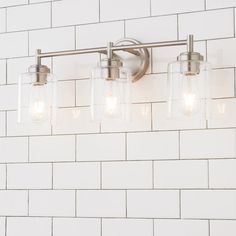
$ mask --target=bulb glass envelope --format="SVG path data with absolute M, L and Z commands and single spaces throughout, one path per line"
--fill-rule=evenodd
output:
M 92 119 L 96 121 L 112 120 L 129 121 L 130 117 L 131 91 L 131 79 L 129 70 L 123 67 L 121 62 L 117 59 L 105 59 L 97 67 L 92 70 L 91 85 L 91 111 Z
M 57 92 L 57 81 L 55 77 L 51 74 L 47 72 L 30 72 L 20 75 L 18 82 L 18 123 L 49 123 L 53 124 L 55 121 L 57 104 L 56 100 Z
M 195 118 L 204 120 L 208 119 L 209 104 L 211 96 L 210 95 L 210 85 L 209 76 L 211 69 L 210 63 L 200 60 L 193 60 L 195 61 L 187 60 L 183 61 L 181 60 L 169 64 L 168 67 L 168 118 L 181 119 Z

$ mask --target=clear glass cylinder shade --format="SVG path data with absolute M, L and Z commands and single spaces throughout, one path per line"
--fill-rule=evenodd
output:
M 56 118 L 57 100 L 57 82 L 56 78 L 52 74 L 36 73 L 26 73 L 19 76 L 18 82 L 18 123 L 43 123 L 48 122 L 52 124 L 54 123 Z M 40 83 L 36 82 L 38 76 L 47 78 L 47 83 Z
M 97 67 L 92 70 L 91 87 L 91 111 L 92 119 L 98 121 L 107 120 L 111 120 L 129 121 L 130 119 L 131 92 L 131 85 L 130 72 L 126 69 L 122 67 L 116 68 L 116 76 L 111 79 L 109 79 L 108 71 L 108 67 Z
M 198 119 L 208 119 L 209 102 L 211 97 L 210 93 L 209 80 L 209 76 L 211 69 L 211 67 L 209 63 L 201 61 L 196 61 L 193 63 L 190 61 L 176 61 L 168 65 L 168 118 L 181 119 L 195 118 Z

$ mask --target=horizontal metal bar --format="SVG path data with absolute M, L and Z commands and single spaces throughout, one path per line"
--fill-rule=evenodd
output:
M 124 45 L 116 46 L 112 47 L 112 50 L 115 51 L 126 51 L 132 53 L 132 50 L 136 49 L 149 48 L 167 47 L 172 46 L 176 46 L 187 45 L 187 40 L 182 40 L 178 41 L 170 41 L 162 42 L 144 43 L 132 45 Z M 43 53 L 38 53 L 36 56 L 39 58 L 55 57 L 62 56 L 76 55 L 81 54 L 98 53 L 102 53 L 106 54 L 107 48 L 108 47 L 98 47 L 94 48 L 90 48 L 74 50 L 64 51 L 55 52 Z

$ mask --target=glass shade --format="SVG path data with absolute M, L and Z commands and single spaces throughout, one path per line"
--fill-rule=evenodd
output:
M 25 73 L 20 76 L 18 82 L 18 123 L 42 123 L 47 122 L 51 123 L 51 124 L 55 122 L 57 104 L 56 99 L 57 85 L 55 77 L 51 74 L 45 73 Z M 42 78 L 46 78 L 46 83 L 42 83 L 36 82 L 38 77 Z
M 204 120 L 208 119 L 209 103 L 210 99 L 209 74 L 211 68 L 209 63 L 201 61 L 176 61 L 168 65 L 168 117 L 176 119 L 186 119 L 191 118 L 204 119 Z
M 91 86 L 91 111 L 92 119 L 98 121 L 114 119 L 112 120 L 129 121 L 130 117 L 130 107 L 131 93 L 130 88 L 131 83 L 130 74 L 128 70 L 122 67 L 104 67 L 100 66 L 93 69 L 92 73 Z M 112 80 L 109 76 L 109 73 L 114 70 Z

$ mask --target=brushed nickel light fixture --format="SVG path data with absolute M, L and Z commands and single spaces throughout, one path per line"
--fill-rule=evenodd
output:
M 41 59 L 44 58 L 73 55 L 93 53 L 99 53 L 105 55 L 97 67 L 92 70 L 91 87 L 91 115 L 94 120 L 104 120 L 108 119 L 129 120 L 130 115 L 131 93 L 131 82 L 136 82 L 144 76 L 149 66 L 149 55 L 148 48 L 187 45 L 187 52 L 181 53 L 176 62 L 168 64 L 168 89 L 169 93 L 168 98 L 168 108 L 169 115 L 173 117 L 190 116 L 198 114 L 206 114 L 206 100 L 208 96 L 208 81 L 206 74 L 210 68 L 209 64 L 203 61 L 203 56 L 193 50 L 193 36 L 189 35 L 187 40 L 147 43 L 142 43 L 133 39 L 121 39 L 115 43 L 109 42 L 106 47 L 101 47 L 57 52 L 43 53 L 38 49 L 36 53 L 36 65 L 31 66 L 26 74 L 21 75 L 19 81 L 18 120 L 20 122 L 28 121 L 41 123 L 47 121 L 52 123 L 55 119 L 57 106 L 56 99 L 56 92 L 57 82 L 54 76 L 50 73 L 50 69 L 46 66 L 41 64 Z M 122 52 L 132 56 L 132 60 L 121 55 Z M 135 61 L 135 63 L 129 63 L 130 61 Z
M 177 118 L 186 119 L 184 118 L 196 117 L 200 119 L 207 119 L 208 108 L 209 104 L 210 95 L 209 80 L 209 74 L 211 67 L 209 63 L 205 61 L 203 56 L 199 53 L 194 51 L 194 44 L 193 35 L 189 35 L 187 43 L 187 51 L 180 54 L 177 58 L 176 62 L 169 63 L 168 68 L 168 109 L 169 117 L 177 119 Z

